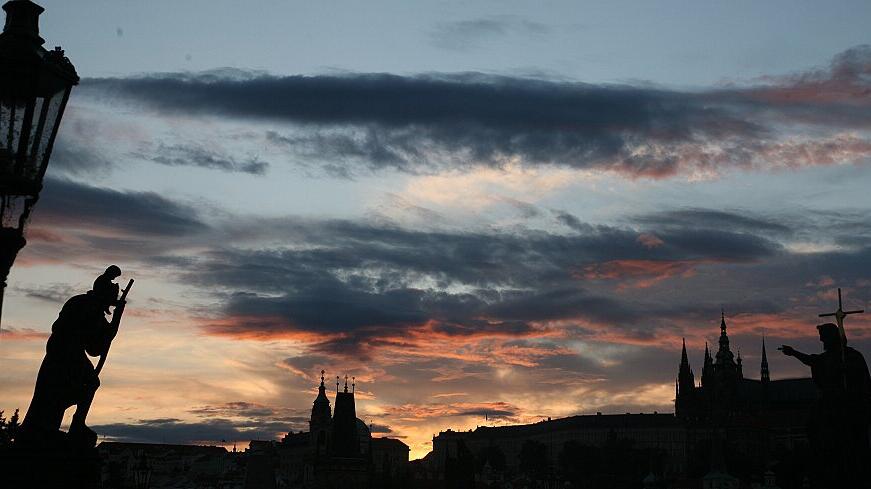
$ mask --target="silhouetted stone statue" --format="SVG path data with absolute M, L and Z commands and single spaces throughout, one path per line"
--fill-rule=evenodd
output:
M 105 355 L 112 340 L 117 333 L 126 302 L 118 299 L 119 287 L 113 280 L 120 276 L 122 270 L 113 265 L 96 279 L 91 290 L 84 294 L 74 296 L 65 303 L 52 327 L 52 332 L 47 343 L 45 356 L 39 370 L 33 397 L 16 444 L 33 447 L 54 447 L 65 444 L 72 446 L 93 447 L 98 436 L 85 423 L 90 406 L 100 382 L 88 355 L 99 356 Z M 67 437 L 59 431 L 64 412 L 74 404 L 76 408 Z M 111 322 L 107 321 L 106 316 L 114 305 L 114 310 Z
M 860 352 L 848 346 L 842 348 L 841 335 L 837 324 L 828 323 L 817 326 L 824 352 L 820 354 L 804 354 L 785 344 L 780 349 L 785 355 L 792 356 L 811 368 L 812 376 L 820 392 L 819 400 L 812 410 L 808 423 L 808 436 L 817 459 L 818 487 L 859 487 L 856 483 L 866 483 L 865 476 L 869 459 L 869 417 L 871 413 L 871 376 L 864 358 Z

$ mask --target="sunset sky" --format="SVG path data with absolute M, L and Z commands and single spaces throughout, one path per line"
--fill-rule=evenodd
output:
M 71 97 L 24 248 L 9 277 L 0 333 L 0 410 L 26 410 L 50 326 L 67 297 L 84 292 L 109 263 L 137 280 L 88 422 L 106 439 L 176 443 L 215 443 L 277 438 L 306 427 L 321 368 L 333 390 L 336 375 L 357 377 L 357 413 L 378 435 L 402 438 L 414 459 L 425 455 L 439 430 L 518 423 L 585 413 L 671 412 L 682 336 L 698 377 L 705 342 L 716 343 L 722 307 L 747 377 L 758 378 L 762 335 L 766 340 L 773 378 L 806 376 L 806 368 L 774 350 L 782 343 L 817 352 L 817 314 L 835 309 L 839 285 L 850 308 L 871 308 L 871 2 L 730 1 L 724 2 L 438 1 L 42 1 L 41 33 L 48 47 L 62 45 L 83 79 Z M 871 313 L 846 320 L 851 345 L 871 356 Z

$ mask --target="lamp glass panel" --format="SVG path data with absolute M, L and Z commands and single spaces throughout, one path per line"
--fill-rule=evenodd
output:
M 11 173 L 14 163 L 14 153 L 9 146 L 9 142 L 7 136 L 10 132 L 12 119 L 11 104 L 4 100 L 0 100 L 0 175 L 7 175 Z
M 22 217 L 26 217 L 25 213 L 27 210 L 27 201 L 28 197 L 19 195 L 2 195 L 0 198 L 0 225 L 4 229 L 19 229 L 22 224 Z
M 26 165 L 28 169 L 37 164 L 34 159 L 35 155 L 34 149 L 37 142 L 40 138 L 40 127 L 39 126 L 42 114 L 42 110 L 46 100 L 44 97 L 36 97 L 34 101 L 34 107 L 33 116 L 30 122 L 29 138 L 26 147 L 27 156 L 26 154 L 27 161 Z
M 32 153 L 35 164 L 33 165 L 37 172 L 40 172 L 47 164 L 49 155 L 48 153 L 57 120 L 61 113 L 64 100 L 65 89 L 61 89 L 50 96 L 45 102 L 45 119 L 42 127 L 41 134 Z M 38 177 L 38 173 L 34 177 Z
M 10 151 L 13 155 L 17 155 L 26 112 L 26 107 L 25 102 L 19 99 L 13 100 L 10 108 L 11 112 L 11 123 L 8 131 L 6 135 L 6 142 Z

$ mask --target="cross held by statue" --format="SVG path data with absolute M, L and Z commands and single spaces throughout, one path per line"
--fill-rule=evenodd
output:
M 819 314 L 819 317 L 834 317 L 841 336 L 842 347 L 845 347 L 847 343 L 847 339 L 843 321 L 847 315 L 854 314 L 864 313 L 863 309 L 848 311 L 843 311 L 841 288 L 838 288 L 838 308 L 835 312 L 822 314 Z

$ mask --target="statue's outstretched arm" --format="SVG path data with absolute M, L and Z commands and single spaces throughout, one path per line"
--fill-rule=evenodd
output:
M 808 366 L 813 366 L 815 362 L 814 361 L 814 355 L 806 354 L 795 349 L 788 345 L 783 345 L 777 349 L 781 351 L 788 356 L 792 356 L 796 358 L 804 364 Z

